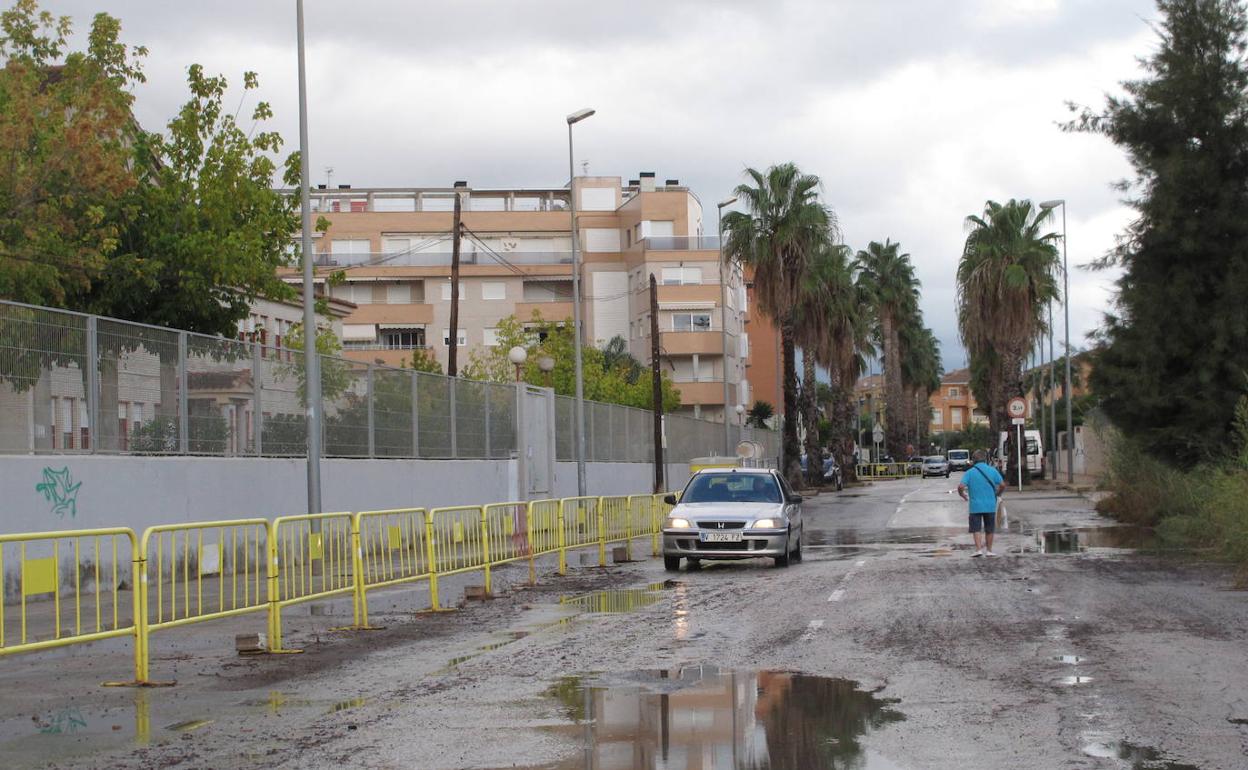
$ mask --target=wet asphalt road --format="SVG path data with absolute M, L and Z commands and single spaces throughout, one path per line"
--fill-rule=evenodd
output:
M 654 559 L 557 578 L 547 573 L 537 588 L 519 589 L 524 569 L 503 570 L 496 579 L 518 589 L 455 614 L 382 617 L 388 631 L 331 638 L 294 660 L 201 658 L 181 664 L 177 689 L 151 692 L 156 730 L 147 746 L 101 741 L 45 757 L 66 766 L 473 768 L 726 768 L 912 770 L 931 768 L 1248 768 L 1248 595 L 1230 589 L 1227 572 L 1119 548 L 1137 544 L 1130 532 L 1103 528 L 1087 500 L 1054 490 L 1007 496 L 1009 523 L 998 544 L 1002 559 L 973 559 L 955 479 L 881 483 L 808 499 L 804 562 L 784 570 L 763 561 L 714 563 L 672 576 Z M 162 728 L 205 714 L 211 723 L 187 732 Z M 0 726 L 12 702 L 0 695 Z

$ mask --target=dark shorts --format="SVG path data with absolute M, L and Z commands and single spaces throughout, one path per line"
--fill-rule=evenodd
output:
M 994 511 L 990 513 L 971 513 L 969 516 L 969 532 L 974 533 L 983 531 L 988 534 L 995 534 L 996 515 Z

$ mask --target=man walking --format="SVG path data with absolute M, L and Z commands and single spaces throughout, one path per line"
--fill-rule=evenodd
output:
M 958 488 L 959 495 L 969 502 L 969 530 L 973 535 L 976 549 L 972 557 L 994 557 L 998 556 L 992 550 L 996 521 L 997 501 L 1005 486 L 1005 480 L 997 470 L 985 462 L 986 454 L 983 449 L 973 452 L 973 466 L 964 473 Z

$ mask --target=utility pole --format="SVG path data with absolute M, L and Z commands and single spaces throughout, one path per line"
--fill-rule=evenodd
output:
M 453 221 L 452 256 L 450 286 L 450 299 L 451 303 L 448 340 L 448 363 L 447 372 L 450 377 L 457 377 L 457 364 L 459 300 L 460 254 L 461 244 L 461 213 L 462 199 L 460 194 L 457 190 L 454 198 Z
M 316 345 L 317 335 L 315 300 L 310 191 L 304 24 L 304 0 L 299 0 L 296 5 L 300 151 L 300 203 L 303 280 L 304 362 L 306 399 L 307 461 L 307 513 L 313 514 L 322 512 L 320 461 L 322 450 L 322 417 L 320 361 Z M 311 532 L 320 532 L 320 520 L 312 519 Z
M 650 273 L 649 281 L 651 352 L 652 396 L 654 459 L 654 493 L 664 492 L 664 462 L 662 442 L 662 417 L 663 413 L 660 359 L 660 347 L 657 284 L 654 274 Z

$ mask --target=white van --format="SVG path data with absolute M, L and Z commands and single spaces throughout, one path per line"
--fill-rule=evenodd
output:
M 1032 478 L 1043 478 L 1045 474 L 1045 464 L 1041 433 L 1039 430 L 1024 430 L 1025 447 L 1024 452 L 1026 467 Z M 1009 431 L 1001 431 L 996 454 L 999 468 L 1004 476 L 1009 465 L 1009 460 L 1006 456 L 1009 436 Z M 1012 479 L 1006 478 L 1007 484 L 1012 483 Z

